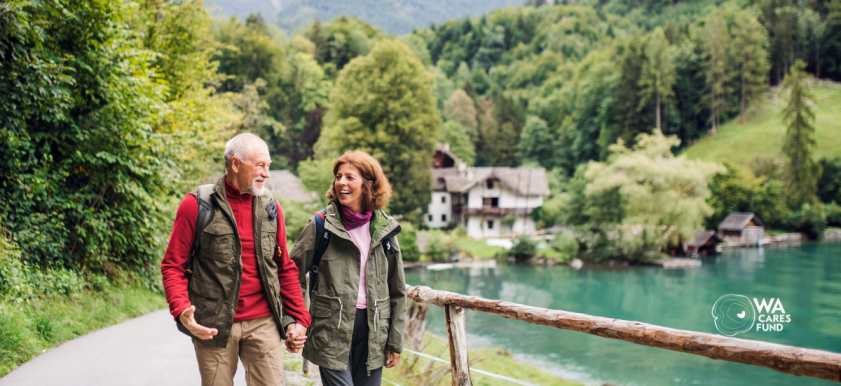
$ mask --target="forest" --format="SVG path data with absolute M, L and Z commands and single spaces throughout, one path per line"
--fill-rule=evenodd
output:
M 542 166 L 549 171 L 552 194 L 534 214 L 542 226 L 564 225 L 581 232 L 574 248 L 593 259 L 647 259 L 665 242 L 684 240 L 694 228 L 713 227 L 731 210 L 757 212 L 770 228 L 820 237 L 827 226 L 841 226 L 841 158 L 815 158 L 815 86 L 841 80 L 841 0 L 786 0 L 669 2 L 618 0 L 551 5 L 539 0 L 473 17 L 453 19 L 396 36 L 354 17 L 317 20 L 291 35 L 260 15 L 213 19 L 202 0 L 91 1 L 87 0 L 11 1 L 0 4 L 0 116 L 0 146 L 5 157 L 0 166 L 0 227 L 3 231 L 0 290 L 18 299 L 116 278 L 157 286 L 158 266 L 176 205 L 187 191 L 221 170 L 222 146 L 234 133 L 254 132 L 269 142 L 274 169 L 292 169 L 312 191 L 323 192 L 331 179 L 330 170 L 334 157 L 347 149 L 367 150 L 381 161 L 395 191 L 389 211 L 418 226 L 430 199 L 429 166 L 436 142 L 448 143 L 454 153 L 473 166 Z M 787 130 L 781 158 L 756 157 L 746 164 L 693 161 L 679 154 L 729 121 L 743 123 L 751 111 L 779 102 Z M 294 202 L 283 203 L 292 240 L 313 212 Z M 641 237 L 615 236 L 617 223 L 658 230 Z

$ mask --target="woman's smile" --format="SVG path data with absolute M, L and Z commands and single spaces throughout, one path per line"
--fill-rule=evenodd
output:
M 340 204 L 357 213 L 361 213 L 362 209 L 362 185 L 364 181 L 359 170 L 355 166 L 350 163 L 344 163 L 339 167 L 334 184 Z

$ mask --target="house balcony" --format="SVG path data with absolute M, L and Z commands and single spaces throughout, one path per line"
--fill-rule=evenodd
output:
M 524 212 L 529 215 L 532 210 L 523 208 L 518 209 L 512 208 L 502 208 L 496 207 L 487 206 L 480 208 L 464 208 L 462 213 L 467 216 L 501 217 L 503 217 L 511 213 L 516 213 L 523 216 Z

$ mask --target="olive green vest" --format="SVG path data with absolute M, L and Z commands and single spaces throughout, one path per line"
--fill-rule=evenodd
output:
M 215 207 L 215 213 L 213 218 L 200 235 L 200 248 L 193 261 L 193 273 L 188 286 L 189 301 L 197 308 L 194 315 L 197 323 L 205 327 L 218 329 L 218 334 L 210 340 L 197 340 L 203 344 L 210 346 L 225 348 L 229 339 L 234 320 L 242 277 L 241 242 L 230 204 L 227 199 L 225 177 L 218 180 L 210 197 L 210 203 Z M 289 316 L 284 316 L 279 292 L 278 267 L 273 258 L 277 245 L 277 219 L 269 220 L 266 208 L 274 197 L 267 189 L 262 195 L 253 197 L 253 225 L 256 261 L 261 280 L 269 305 L 282 338 L 286 338 L 283 327 L 295 321 Z M 179 322 L 178 329 L 189 336 L 193 335 Z

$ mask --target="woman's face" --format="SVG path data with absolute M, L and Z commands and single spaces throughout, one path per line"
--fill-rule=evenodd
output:
M 354 165 L 346 162 L 339 166 L 334 182 L 335 193 L 337 193 L 340 204 L 347 207 L 351 210 L 357 213 L 361 213 L 362 209 L 362 198 L 363 196 L 362 189 L 364 181 L 360 172 Z

